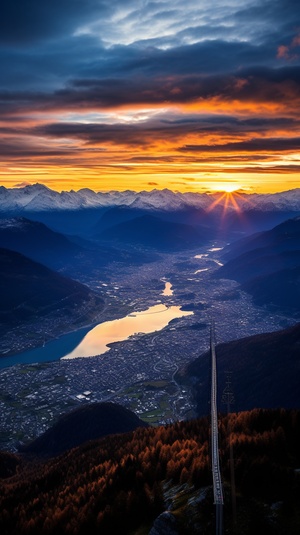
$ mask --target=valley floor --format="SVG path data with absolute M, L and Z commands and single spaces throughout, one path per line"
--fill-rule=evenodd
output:
M 225 244 L 215 244 L 211 246 L 174 255 L 161 253 L 159 261 L 144 265 L 124 268 L 117 264 L 110 266 L 111 278 L 104 283 L 100 280 L 88 281 L 92 289 L 104 288 L 107 296 L 104 310 L 101 314 L 101 321 L 119 318 L 131 312 L 136 312 L 161 302 L 167 305 L 178 305 L 193 311 L 192 315 L 174 320 L 164 329 L 147 335 L 137 334 L 122 342 L 112 344 L 109 351 L 97 357 L 18 365 L 4 368 L 0 371 L 0 427 L 0 449 L 15 451 L 19 442 L 31 440 L 43 432 L 62 414 L 82 403 L 110 400 L 117 402 L 131 409 L 147 422 L 156 425 L 193 417 L 195 408 L 189 390 L 177 384 L 173 378 L 178 369 L 196 358 L 209 347 L 209 335 L 211 319 L 215 320 L 217 343 L 223 342 L 259 333 L 277 330 L 293 324 L 295 320 L 253 305 L 250 296 L 239 290 L 239 286 L 235 281 L 214 279 L 210 276 L 220 265 L 218 257 L 220 247 Z M 172 284 L 173 295 L 163 295 L 166 280 Z

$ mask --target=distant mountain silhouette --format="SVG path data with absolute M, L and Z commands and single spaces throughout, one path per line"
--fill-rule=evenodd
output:
M 101 216 L 97 222 L 91 230 L 91 236 L 98 236 L 102 232 L 107 229 L 114 226 L 131 220 L 144 215 L 147 215 L 147 211 L 144 209 L 134 208 L 122 205 L 118 206 L 114 206 L 110 208 L 105 212 Z
M 0 328 L 7 328 L 16 325 L 21 322 L 31 320 L 45 315 L 56 310 L 58 314 L 68 314 L 72 317 L 74 307 L 80 307 L 95 297 L 88 287 L 61 275 L 17 252 L 4 249 L 0 249 Z M 103 301 L 97 297 L 98 305 Z
M 239 235 L 251 235 L 258 232 L 265 232 L 277 225 L 279 225 L 288 219 L 293 218 L 297 215 L 299 215 L 299 211 L 294 211 L 288 206 L 280 210 L 275 206 L 269 206 L 265 210 L 260 208 L 246 209 L 242 209 L 241 211 L 225 214 L 225 229 L 228 235 L 232 237 L 236 232 L 236 237 Z
M 27 453 L 50 457 L 55 456 L 84 443 L 88 441 L 100 438 L 109 435 L 132 431 L 139 427 L 148 427 L 148 424 L 139 419 L 133 412 L 117 404 L 106 402 L 108 403 L 97 403 L 82 406 L 69 413 L 64 415 L 49 429 L 42 435 L 27 445 L 20 447 L 20 451 Z
M 222 391 L 225 387 L 225 371 L 231 371 L 235 398 L 235 403 L 230 409 L 235 411 L 252 409 L 257 407 L 266 408 L 298 408 L 300 404 L 300 322 L 294 326 L 284 330 L 252 336 L 217 345 L 216 350 L 218 373 L 218 379 L 219 397 L 221 402 Z M 178 373 L 178 380 L 186 382 L 192 386 L 197 403 L 199 415 L 206 414 L 209 397 L 210 381 L 210 355 L 207 351 Z M 220 403 L 219 408 L 225 412 L 226 408 Z
M 52 268 L 56 268 L 73 258 L 81 252 L 80 247 L 69 241 L 66 237 L 59 233 L 52 230 L 42 223 L 22 217 L 12 219 L 0 220 L 0 247 L 10 249 L 21 253 L 38 262 L 40 262 Z
M 230 261 L 220 268 L 215 275 L 221 278 L 227 278 L 236 280 L 243 283 L 259 276 L 268 275 L 272 273 L 278 272 L 284 269 L 291 269 L 300 266 L 300 242 L 298 251 L 286 251 L 278 253 L 272 251 L 272 247 L 256 249 L 243 254 Z
M 300 313 L 300 217 L 285 222 L 268 231 L 250 236 L 231 245 L 224 249 L 223 260 L 228 261 L 213 275 L 216 277 L 234 279 L 242 283 L 242 288 L 253 296 L 254 302 L 260 305 L 274 305 L 282 309 L 288 309 L 295 314 Z
M 107 210 L 93 227 L 92 234 L 98 233 L 115 225 L 143 216 L 150 215 L 169 222 L 181 223 L 186 225 L 190 225 L 195 228 L 203 226 L 203 230 L 205 229 L 212 237 L 215 236 L 215 231 L 213 230 L 217 223 L 215 215 L 205 211 L 203 208 L 188 206 L 175 209 L 171 209 L 165 210 L 152 207 L 142 208 L 121 205 L 119 206 L 115 206 Z
M 190 225 L 167 221 L 155 216 L 147 214 L 123 222 L 115 225 L 98 234 L 98 238 L 112 242 L 116 242 L 132 244 L 162 250 L 179 250 L 183 248 L 194 247 L 207 242 L 210 236 Z
M 0 247 L 16 251 L 55 270 L 61 270 L 72 277 L 81 279 L 81 277 L 96 274 L 99 278 L 99 268 L 101 269 L 111 262 L 128 263 L 134 264 L 152 261 L 152 258 L 141 252 L 118 249 L 107 245 L 103 245 L 82 238 L 74 237 L 67 237 L 60 233 L 52 230 L 42 223 L 23 218 L 0 219 Z
M 298 267 L 291 269 L 286 269 L 252 279 L 242 284 L 241 288 L 252 295 L 254 303 L 258 305 L 263 305 L 274 306 L 288 313 L 292 313 L 296 318 L 300 318 L 300 262 L 298 262 Z
M 269 230 L 264 232 L 256 233 L 234 242 L 228 246 L 223 250 L 222 259 L 227 262 L 244 254 L 256 250 L 263 249 L 267 255 L 268 254 L 280 253 L 290 251 L 299 251 L 300 247 L 300 216 L 292 219 L 289 219 Z

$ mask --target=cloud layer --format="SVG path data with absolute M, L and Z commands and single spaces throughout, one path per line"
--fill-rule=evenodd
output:
M 255 187 L 263 181 L 267 191 L 282 183 L 282 173 L 286 173 L 287 187 L 296 185 L 300 162 L 300 13 L 293 0 L 248 0 L 242 5 L 236 0 L 206 2 L 198 1 L 98 0 L 14 0 L 5 4 L 0 21 L 0 57 L 2 68 L 0 83 L 0 145 L 2 182 L 34 180 L 38 174 L 44 181 L 57 179 L 57 188 L 73 181 L 76 188 L 86 184 L 99 189 L 121 188 L 127 183 L 138 189 L 155 184 L 166 187 L 177 175 L 184 190 L 215 180 L 229 180 L 230 174 L 239 175 L 239 186 Z

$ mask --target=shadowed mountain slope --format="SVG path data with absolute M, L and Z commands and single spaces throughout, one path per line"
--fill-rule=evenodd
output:
M 194 247 L 207 242 L 211 235 L 209 231 L 201 231 L 187 224 L 167 221 L 152 215 L 142 215 L 115 225 L 98 234 L 98 239 L 106 240 L 114 242 L 125 243 L 154 248 L 160 250 L 178 250 L 190 247 Z
M 235 403 L 232 410 L 248 410 L 256 407 L 271 408 L 281 407 L 288 408 L 296 408 L 300 406 L 300 322 L 294 326 L 284 330 L 252 336 L 217 345 L 216 349 L 218 373 L 218 384 L 220 398 L 225 385 L 225 372 L 229 370 L 233 374 L 232 379 L 235 397 Z M 200 415 L 207 413 L 210 384 L 210 355 L 207 351 L 178 373 L 178 380 L 186 382 L 192 386 L 198 409 Z
M 80 247 L 70 241 L 63 235 L 50 229 L 42 223 L 34 221 L 22 217 L 18 218 L 0 220 L 0 247 L 10 249 L 21 253 L 38 262 L 40 262 L 53 268 L 69 260 L 81 252 Z
M 287 221 L 267 232 L 256 234 L 232 244 L 225 249 L 221 259 L 228 262 L 213 275 L 216 277 L 233 279 L 243 284 L 241 288 L 251 294 L 255 303 L 261 305 L 274 305 L 279 308 L 299 316 L 300 310 L 300 217 Z
M 40 346 L 53 338 L 92 322 L 103 308 L 104 302 L 100 296 L 92 291 L 86 286 L 62 275 L 20 254 L 10 250 L 0 249 L 0 334 L 1 338 L 0 357 L 2 358 Z
M 60 270 L 74 278 L 85 281 L 87 277 L 99 278 L 99 269 L 104 278 L 104 268 L 112 262 L 136 264 L 153 261 L 152 257 L 142 252 L 113 247 L 107 244 L 101 244 L 78 237 L 67 237 L 48 228 L 45 224 L 23 218 L 0 219 L 0 247 L 16 251 L 55 270 Z
M 257 233 L 237 241 L 224 248 L 222 256 L 223 261 L 227 262 L 244 254 L 256 250 L 262 250 L 267 252 L 264 254 L 270 254 L 270 250 L 272 254 L 292 251 L 299 251 L 300 243 L 300 216 L 292 219 L 287 220 L 268 231 Z
M 102 303 L 101 299 L 90 291 L 88 287 L 78 282 L 63 276 L 36 262 L 16 252 L 0 248 L 0 291 L 1 295 L 0 306 L 0 326 L 5 329 L 22 322 L 31 320 L 55 312 L 59 315 L 68 314 L 72 317 L 74 308 L 83 306 L 92 299 L 96 298 L 98 304 Z

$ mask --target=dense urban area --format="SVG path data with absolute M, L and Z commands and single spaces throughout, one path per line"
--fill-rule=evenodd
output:
M 2 368 L 0 372 L 0 423 L 1 427 L 0 448 L 15 451 L 20 443 L 26 442 L 38 436 L 54 423 L 58 417 L 81 404 L 109 400 L 117 402 L 129 408 L 147 422 L 156 425 L 193 417 L 195 409 L 191 393 L 176 382 L 174 376 L 179 368 L 196 358 L 209 347 L 209 333 L 211 318 L 215 321 L 217 342 L 223 342 L 257 333 L 277 330 L 293 323 L 291 318 L 271 313 L 267 309 L 253 306 L 250 296 L 240 291 L 237 282 L 211 277 L 220 263 L 218 254 L 223 245 L 214 243 L 208 247 L 176 254 L 161 254 L 156 262 L 145 264 L 139 267 L 127 267 L 111 266 L 111 279 L 106 281 L 96 280 L 88 283 L 93 289 L 102 290 L 105 296 L 105 306 L 98 318 L 98 323 L 119 318 L 131 313 L 141 311 L 159 303 L 180 306 L 191 314 L 172 320 L 164 329 L 147 334 L 137 333 L 125 340 L 112 344 L 107 352 L 95 357 L 21 364 Z M 36 339 L 40 340 L 39 325 L 35 325 Z M 5 356 L 0 363 L 5 366 Z

